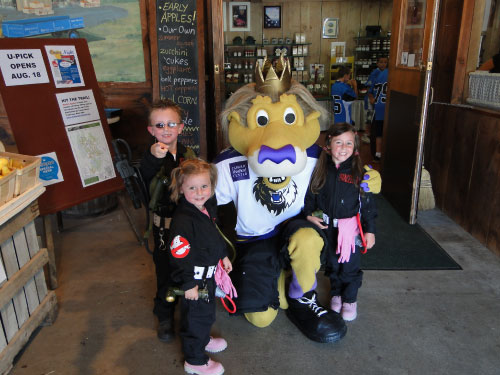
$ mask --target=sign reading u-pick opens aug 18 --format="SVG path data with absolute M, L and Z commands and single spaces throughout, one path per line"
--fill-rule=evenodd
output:
M 5 83 L 6 86 L 11 86 L 35 84 L 49 83 L 49 80 L 45 66 L 41 51 L 40 49 L 24 49 L 20 50 L 0 50 L 0 66 Z

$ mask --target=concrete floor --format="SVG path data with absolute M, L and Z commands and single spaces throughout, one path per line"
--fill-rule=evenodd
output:
M 212 356 L 225 365 L 227 374 L 376 374 L 387 375 L 420 374 L 487 375 L 500 374 L 500 258 L 482 246 L 438 210 L 420 212 L 419 221 L 432 237 L 464 268 L 460 271 L 365 271 L 364 283 L 358 298 L 359 312 L 358 319 L 348 324 L 348 333 L 344 339 L 334 344 L 321 344 L 310 341 L 295 328 L 282 310 L 270 327 L 260 329 L 250 326 L 243 317 L 229 317 L 218 302 L 218 319 L 213 328 L 213 334 L 223 336 L 229 343 L 227 351 Z M 55 235 L 59 287 L 56 291 L 59 305 L 59 313 L 55 324 L 39 329 L 15 363 L 11 375 L 169 374 L 184 374 L 180 340 L 167 344 L 159 342 L 156 337 L 156 321 L 152 313 L 152 298 L 155 290 L 154 271 L 151 257 L 138 243 L 123 211 L 119 208 L 110 213 L 89 219 L 64 219 L 64 231 Z M 328 283 L 322 276 L 318 288 L 323 303 L 328 303 Z M 140 220 L 143 211 L 134 211 L 132 215 Z

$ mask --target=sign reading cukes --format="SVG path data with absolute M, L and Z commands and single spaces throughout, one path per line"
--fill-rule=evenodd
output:
M 181 143 L 193 149 L 199 154 L 200 136 L 200 130 L 198 61 L 197 23 L 196 0 L 183 0 L 173 1 L 157 0 L 157 33 L 159 80 L 160 98 L 174 100 L 185 112 L 185 127 L 179 138 Z

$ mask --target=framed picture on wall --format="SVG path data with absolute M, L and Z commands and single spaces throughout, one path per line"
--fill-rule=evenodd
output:
M 264 11 L 264 28 L 281 28 L 281 6 L 265 6 L 263 7 Z
M 324 38 L 337 38 L 338 36 L 338 25 L 339 19 L 337 18 L 325 18 L 323 23 L 322 36 Z
M 230 19 L 229 26 L 229 31 L 250 31 L 250 2 L 228 2 L 229 10 L 229 15 Z
M 423 29 L 425 25 L 426 0 L 408 0 L 406 6 L 407 4 L 406 11 L 406 22 L 405 29 Z

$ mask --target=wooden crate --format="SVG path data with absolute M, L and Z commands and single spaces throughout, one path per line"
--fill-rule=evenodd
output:
M 6 176 L 3 176 L 0 180 L 0 205 L 2 205 L 7 202 L 11 200 L 14 196 L 15 190 L 16 175 L 15 171 L 12 171 L 11 173 Z
M 33 156 L 19 154 L 7 152 L 0 152 L 0 158 L 5 158 L 9 160 L 10 166 L 17 169 L 14 170 L 16 176 L 15 185 L 14 196 L 17 196 L 25 192 L 34 186 L 39 182 L 39 175 L 41 160 L 41 158 Z
M 1 255 L 0 266 L 5 272 L 6 280 L 0 282 L 0 314 L 2 329 L 0 333 L 0 375 L 7 374 L 11 369 L 14 358 L 28 341 L 34 330 L 44 322 L 50 323 L 54 321 L 57 313 L 57 302 L 55 293 L 47 289 L 44 272 L 44 265 L 48 263 L 49 257 L 47 249 L 39 247 L 35 227 L 34 220 L 39 214 L 37 200 L 25 199 L 24 206 L 21 210 L 14 214 L 0 227 L 0 249 Z M 20 197 L 29 197 L 27 194 Z

